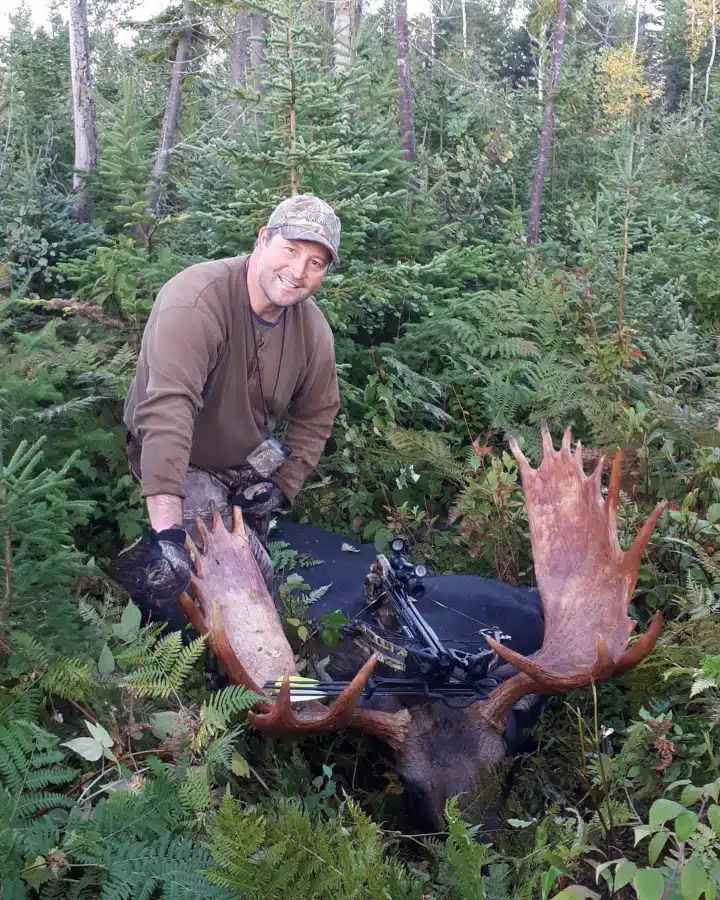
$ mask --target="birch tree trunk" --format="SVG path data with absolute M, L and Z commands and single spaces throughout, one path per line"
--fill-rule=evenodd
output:
M 689 79 L 688 100 L 688 104 L 691 109 L 693 101 L 694 83 L 694 77 L 695 69 L 693 61 L 691 57 L 690 62 L 690 75 Z
M 265 67 L 265 39 L 268 23 L 267 18 L 260 13 L 254 11 L 250 16 L 250 46 L 248 55 L 249 71 L 253 86 L 261 95 L 265 95 L 267 91 L 264 83 Z
M 711 71 L 715 61 L 717 40 L 716 30 L 717 10 L 717 1 L 713 0 L 712 5 L 711 32 L 711 53 L 706 72 L 705 81 L 705 89 L 704 100 L 707 104 L 709 96 Z
M 352 43 L 352 47 L 355 48 L 362 23 L 363 7 L 363 0 L 354 0 L 353 6 L 352 27 L 352 32 L 351 37 Z
M 70 54 L 72 89 L 74 140 L 75 144 L 73 186 L 73 214 L 79 222 L 89 222 L 92 217 L 92 204 L 88 194 L 86 182 L 82 173 L 90 174 L 96 172 L 98 159 L 95 105 L 92 94 L 92 87 L 86 0 L 70 0 Z
M 542 194 L 552 143 L 555 108 L 555 96 L 559 82 L 565 35 L 565 24 L 567 5 L 567 0 L 558 0 L 556 21 L 554 30 L 551 60 L 551 69 L 545 102 L 542 130 L 531 191 L 530 210 L 528 224 L 528 245 L 533 246 L 538 244 Z
M 396 71 L 398 90 L 398 117 L 401 142 L 406 160 L 415 164 L 416 157 L 409 61 L 409 45 L 407 0 L 396 0 Z
M 436 25 L 436 9 L 435 0 L 431 0 L 429 13 L 430 23 L 430 57 L 432 61 L 435 57 Z
M 167 101 L 157 147 L 156 162 L 153 170 L 148 209 L 157 216 L 162 187 L 169 171 L 171 154 L 180 114 L 182 86 L 190 64 L 190 52 L 194 34 L 193 24 L 187 19 L 190 11 L 186 6 L 185 15 L 186 20 L 181 29 L 176 51 Z
M 466 0 L 461 0 L 462 33 L 463 45 L 463 57 L 467 57 L 468 43 L 467 18 Z
M 231 55 L 231 86 L 233 90 L 237 90 L 245 83 L 246 75 L 248 48 L 248 38 L 250 30 L 250 18 L 245 12 L 238 11 L 234 20 Z M 231 112 L 232 122 L 237 123 L 243 116 L 244 111 L 239 99 L 233 99 L 231 105 Z
M 334 18 L 334 67 L 336 71 L 343 72 L 351 65 L 351 41 L 352 37 L 350 0 L 336 0 Z

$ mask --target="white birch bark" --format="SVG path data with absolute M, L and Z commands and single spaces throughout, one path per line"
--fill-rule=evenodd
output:
M 265 40 L 268 23 L 267 18 L 259 12 L 253 12 L 250 16 L 250 34 L 251 38 L 248 56 L 249 70 L 253 86 L 262 95 L 266 95 L 266 87 L 264 82 L 265 70 Z
M 705 81 L 705 91 L 704 100 L 707 104 L 709 96 L 711 71 L 715 60 L 717 39 L 716 30 L 717 8 L 717 0 L 713 0 L 712 10 L 711 31 L 711 53 L 706 72 Z
M 351 41 L 352 37 L 350 0 L 336 0 L 334 22 L 334 67 L 337 72 L 344 72 L 351 65 Z
M 82 222 L 89 222 L 92 217 L 92 204 L 89 197 L 84 173 L 91 174 L 97 170 L 98 153 L 97 144 L 96 115 L 92 89 L 86 0 L 70 0 L 70 54 L 72 89 L 74 141 L 75 145 L 73 185 L 73 212 L 76 219 Z

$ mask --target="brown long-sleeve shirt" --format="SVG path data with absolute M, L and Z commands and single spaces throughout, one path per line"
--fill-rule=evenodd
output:
M 158 294 L 144 332 L 136 372 L 125 405 L 124 422 L 141 442 L 142 495 L 168 494 L 184 497 L 184 478 L 189 463 L 209 471 L 240 467 L 250 452 L 267 437 L 282 418 L 287 420 L 286 442 L 293 452 L 273 478 L 291 502 L 320 457 L 340 405 L 332 331 L 312 297 L 287 311 L 274 326 L 259 319 L 250 306 L 246 277 L 247 257 L 234 257 L 191 266 L 168 281 Z M 264 429 L 261 383 L 268 413 L 268 433 Z M 257 364 L 253 328 L 257 339 Z

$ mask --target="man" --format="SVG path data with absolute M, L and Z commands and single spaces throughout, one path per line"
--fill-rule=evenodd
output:
M 229 527 L 234 503 L 242 505 L 254 553 L 268 585 L 272 584 L 272 567 L 262 542 L 271 513 L 289 507 L 320 457 L 340 405 L 332 331 L 313 298 L 332 262 L 339 262 L 340 222 L 330 206 L 312 195 L 298 195 L 280 203 L 260 232 L 252 254 L 193 265 L 169 280 L 159 292 L 145 328 L 135 376 L 126 399 L 127 451 L 131 471 L 142 489 L 152 530 L 114 560 L 110 573 L 143 608 L 164 607 L 189 585 L 190 557 L 184 546 L 186 532 L 197 542 L 196 514 L 209 521 L 212 500 Z M 282 417 L 288 422 L 284 446 L 274 440 L 271 433 Z

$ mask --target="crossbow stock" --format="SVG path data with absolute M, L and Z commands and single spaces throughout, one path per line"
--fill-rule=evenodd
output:
M 449 707 L 462 708 L 487 697 L 501 682 L 491 674 L 500 661 L 497 652 L 486 644 L 473 653 L 444 645 L 418 610 L 416 603 L 425 593 L 426 566 L 411 563 L 405 556 L 406 543 L 400 538 L 394 538 L 390 543 L 391 556 L 379 552 L 365 580 L 366 607 L 341 629 L 341 633 L 348 637 L 368 656 L 375 654 L 379 662 L 404 675 L 391 677 L 371 676 L 362 694 L 367 700 L 372 696 L 418 697 L 441 700 Z M 351 683 L 343 681 L 324 681 L 296 676 L 290 679 L 290 699 L 294 702 L 340 695 Z M 484 628 L 477 632 L 479 638 L 485 634 L 499 642 L 511 639 L 498 628 Z M 264 688 L 271 693 L 279 693 L 283 680 L 265 682 Z

